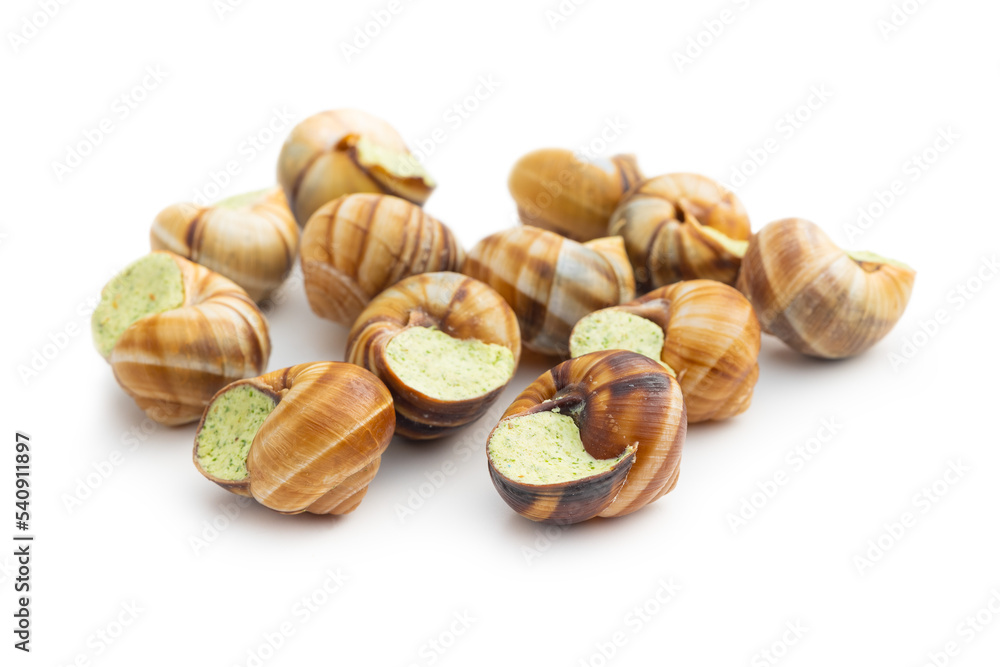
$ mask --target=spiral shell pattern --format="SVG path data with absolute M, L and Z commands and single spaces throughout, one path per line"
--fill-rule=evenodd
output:
M 814 223 L 801 219 L 791 218 L 774 222 L 766 226 L 751 239 L 737 286 L 753 304 L 763 330 L 778 337 L 792 348 L 806 355 L 824 358 L 843 358 L 862 353 L 883 338 L 900 319 L 908 303 L 916 274 L 910 266 L 866 253 L 848 253 L 840 248 Z
M 391 397 L 386 387 L 369 372 L 355 365 L 341 362 L 317 362 L 285 368 L 262 376 L 233 383 L 220 391 L 217 397 L 237 387 L 248 385 L 274 397 L 276 405 L 253 437 L 246 460 L 247 478 L 237 481 L 220 480 L 205 472 L 199 463 L 197 443 L 194 449 L 194 464 L 206 477 L 234 493 L 252 497 L 260 503 L 281 513 L 346 514 L 358 507 L 379 468 L 381 457 L 392 438 L 394 421 Z
M 465 256 L 457 239 L 448 227 L 425 213 L 421 208 L 396 197 L 366 194 L 356 194 L 342 197 L 320 208 L 310 220 L 302 234 L 301 261 L 306 292 L 311 307 L 315 314 L 350 327 L 371 299 L 388 287 L 411 275 L 437 271 L 456 271 L 461 265 Z
M 479 241 L 468 254 L 462 272 L 487 284 L 500 293 L 517 315 L 523 343 L 529 349 L 543 354 L 567 356 L 570 331 L 579 319 L 591 312 L 634 298 L 634 279 L 620 238 L 602 238 L 581 244 L 548 231 L 532 227 L 520 227 L 499 232 Z
M 610 218 L 623 195 L 643 179 L 634 155 L 614 155 L 605 166 L 579 159 L 572 151 L 561 149 L 540 149 L 521 157 L 511 170 L 508 182 L 509 190 L 516 203 L 520 219 L 524 224 L 550 230 L 571 239 L 582 242 L 605 236 Z
M 202 266 L 166 252 L 176 262 L 181 271 L 184 288 L 184 304 L 180 307 L 139 319 L 126 329 L 112 349 L 109 360 L 117 381 L 151 419 L 163 424 L 183 424 L 199 419 L 205 406 L 219 389 L 236 380 L 257 375 L 265 368 L 271 349 L 267 321 L 246 292 L 230 280 Z
M 745 297 L 732 287 L 710 280 L 681 281 L 655 290 L 619 308 L 650 320 L 661 326 L 666 333 L 660 359 L 674 370 L 684 395 L 689 423 L 726 419 L 748 410 L 759 373 L 760 328 L 754 310 Z
M 480 396 L 462 400 L 442 400 L 427 395 L 405 384 L 392 370 L 386 360 L 386 347 L 394 336 L 410 326 L 434 327 L 455 338 L 470 339 L 506 347 L 513 355 L 515 372 L 520 355 L 521 342 L 516 317 L 508 305 L 493 289 L 481 282 L 457 273 L 441 272 L 412 276 L 387 289 L 370 303 L 352 327 L 347 344 L 346 359 L 371 371 L 387 384 L 394 398 L 397 434 L 414 439 L 427 439 L 441 437 L 479 418 L 499 396 L 506 384 Z
M 434 181 L 410 152 L 402 138 L 388 123 L 370 114 L 352 109 L 323 111 L 310 117 L 295 126 L 285 142 L 279 155 L 278 180 L 284 190 L 293 213 L 300 226 L 305 224 L 317 209 L 342 195 L 367 192 L 394 195 L 422 206 L 435 187 Z
M 157 215 L 150 232 L 152 250 L 168 250 L 226 276 L 242 287 L 257 302 L 264 300 L 283 282 L 293 267 L 297 251 L 299 231 L 280 188 L 275 187 L 268 190 L 250 194 L 211 206 L 182 203 L 171 205 Z
M 622 200 L 610 220 L 608 233 L 623 235 L 640 293 L 681 280 L 710 279 L 732 285 L 735 281 L 741 264 L 743 243 L 750 235 L 749 219 L 742 204 L 736 196 L 711 179 L 696 174 L 680 173 L 656 177 L 643 182 Z
M 530 413 L 558 408 L 562 414 L 570 414 L 579 428 L 584 449 L 596 458 L 611 458 L 624 454 L 631 446 L 636 451 L 607 473 L 566 483 L 529 485 L 505 477 L 490 461 L 489 468 L 494 485 L 504 500 L 518 513 L 532 520 L 554 523 L 574 523 L 596 517 L 615 517 L 632 513 L 663 496 L 676 486 L 687 420 L 684 402 L 678 382 L 656 361 L 632 352 L 617 350 L 591 353 L 562 363 L 539 377 L 518 396 L 501 418 L 500 422 Z

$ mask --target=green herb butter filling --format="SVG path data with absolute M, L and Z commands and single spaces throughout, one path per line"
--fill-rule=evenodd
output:
M 264 199 L 271 189 L 271 187 L 259 190 L 238 194 L 219 201 L 213 205 L 216 207 L 231 209 L 237 209 L 247 206 L 251 206 Z
M 464 400 L 483 395 L 506 384 L 514 373 L 514 358 L 510 350 L 502 345 L 485 343 L 474 339 L 466 340 L 455 338 L 437 329 L 414 326 L 402 330 L 391 339 L 386 347 L 386 360 L 389 367 L 404 384 L 430 397 L 440 400 Z
M 580 320 L 574 329 L 570 341 L 571 356 L 576 357 L 596 351 L 618 349 L 631 351 L 659 361 L 665 338 L 663 329 L 652 321 L 624 311 L 613 309 L 607 309 L 592 313 Z
M 719 231 L 706 225 L 702 225 L 700 229 L 703 234 L 713 239 L 722 246 L 724 250 L 733 255 L 740 258 L 744 257 L 749 245 L 749 241 L 731 238 Z
M 91 322 L 94 341 L 102 356 L 107 358 L 124 331 L 135 322 L 143 317 L 180 307 L 184 301 L 184 289 L 181 271 L 173 259 L 167 255 L 155 253 L 141 258 L 129 266 L 108 283 L 102 291 L 100 302 L 94 311 Z
M 859 264 L 885 264 L 908 270 L 913 270 L 908 265 L 902 262 L 886 258 L 869 251 L 847 251 L 846 254 L 853 260 Z
M 618 457 L 610 459 L 596 459 L 584 449 L 579 430 L 571 416 L 545 411 L 510 418 L 497 426 L 487 445 L 488 454 L 493 467 L 506 478 L 523 484 L 540 485 L 568 482 L 610 471 L 624 458 L 632 453 L 629 448 Z
M 219 396 L 210 406 L 202 426 L 197 436 L 198 461 L 204 471 L 220 479 L 232 481 L 243 480 L 247 475 L 246 461 L 251 444 L 257 432 L 276 405 L 274 398 L 249 385 L 241 385 Z
M 363 165 L 381 167 L 389 174 L 397 178 L 419 179 L 431 187 L 437 184 L 420 162 L 414 156 L 407 152 L 400 152 L 389 149 L 363 135 L 362 134 L 356 145 L 359 160 Z

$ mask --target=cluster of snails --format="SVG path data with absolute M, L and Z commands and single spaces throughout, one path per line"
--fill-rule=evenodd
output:
M 519 393 L 489 435 L 486 462 L 495 488 L 512 509 L 532 520 L 565 523 L 632 513 L 675 488 L 687 424 L 729 418 L 748 410 L 757 378 L 761 330 L 808 356 L 842 358 L 865 351 L 889 332 L 906 307 L 914 279 L 912 268 L 868 253 L 845 253 L 813 223 L 795 218 L 774 222 L 752 235 L 748 215 L 737 197 L 706 177 L 687 173 L 644 178 L 633 156 L 615 156 L 604 168 L 559 149 L 536 150 L 515 163 L 508 183 L 523 225 L 492 234 L 465 252 L 452 231 L 421 208 L 436 185 L 388 123 L 357 110 L 319 112 L 294 128 L 280 152 L 277 187 L 204 206 L 176 203 L 157 215 L 150 234 L 152 252 L 107 283 L 92 322 L 95 340 L 119 384 L 152 419 L 168 425 L 198 421 L 193 462 L 207 479 L 282 513 L 347 514 L 359 505 L 393 435 L 426 441 L 454 432 L 481 417 L 514 377 L 523 348 L 562 360 Z M 350 328 L 344 362 L 308 363 L 264 374 L 271 347 L 267 320 L 257 305 L 285 281 L 298 256 L 306 295 L 314 314 Z

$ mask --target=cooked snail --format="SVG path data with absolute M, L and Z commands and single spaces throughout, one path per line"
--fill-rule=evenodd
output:
M 541 149 L 521 157 L 511 171 L 508 183 L 509 190 L 516 203 L 520 219 L 525 224 L 553 231 L 577 241 L 588 241 L 606 235 L 610 217 L 624 194 L 643 178 L 633 155 L 621 155 L 612 157 L 606 167 L 579 159 L 572 151 L 561 149 Z
M 168 250 L 200 264 L 229 278 L 242 287 L 257 302 L 264 300 L 284 281 L 293 266 L 297 250 L 299 230 L 288 208 L 284 195 L 279 187 L 235 196 L 210 206 L 182 203 L 171 205 L 157 215 L 150 233 L 152 250 Z
M 441 272 L 417 275 L 405 279 L 378 295 L 361 314 L 350 332 L 346 355 L 347 360 L 373 372 L 387 385 L 393 395 L 396 413 L 396 432 L 409 438 L 424 439 L 440 437 L 480 417 L 498 397 L 515 372 L 520 354 L 520 337 L 515 314 L 499 295 L 484 283 L 456 273 Z
M 379 467 L 381 455 L 392 438 L 394 421 L 391 397 L 386 387 L 367 370 L 343 362 L 322 362 L 299 365 L 230 384 L 216 394 L 205 411 L 196 434 L 193 455 L 195 466 L 205 477 L 236 494 L 251 497 L 267 507 L 282 513 L 346 514 L 358 507 Z
M 841 249 L 815 224 L 802 219 L 791 218 L 770 223 L 751 238 L 737 286 L 753 304 L 763 330 L 778 337 L 792 348 L 806 355 L 827 358 L 843 358 L 862 353 L 883 338 L 901 317 L 908 303 L 915 278 L 915 271 L 905 264 L 884 258 L 869 252 L 849 252 Z
M 562 363 L 538 378 L 516 398 L 489 436 L 487 446 L 489 472 L 495 487 L 509 507 L 531 520 L 563 524 L 580 522 L 595 517 L 614 517 L 632 513 L 668 493 L 676 485 L 687 422 L 680 386 L 660 363 L 628 350 L 598 351 Z
M 542 354 L 565 355 L 569 352 L 569 335 L 574 324 L 587 313 L 632 299 L 634 295 L 634 279 L 620 237 L 608 237 L 581 244 L 548 231 L 533 227 L 518 227 L 499 232 L 480 241 L 468 254 L 462 272 L 491 286 L 509 303 L 517 316 L 523 342 L 526 347 Z
M 425 272 L 458 270 L 465 256 L 457 239 L 448 227 L 428 215 L 419 207 L 396 197 L 367 194 L 355 194 L 342 197 L 323 206 L 311 217 L 303 232 L 300 255 L 305 288 L 310 306 L 316 314 L 349 327 L 373 297 L 388 287 L 409 276 Z
M 228 279 L 202 266 L 166 251 L 156 251 L 132 263 L 104 287 L 99 304 L 92 315 L 92 333 L 99 352 L 111 364 L 116 380 L 150 418 L 162 424 L 181 424 L 197 420 L 214 393 L 232 381 L 260 374 L 266 365 L 271 349 L 267 321 L 245 291 Z
M 391 194 L 421 205 L 427 200 L 436 184 L 405 144 L 401 136 L 385 121 L 359 110 L 343 109 L 322 112 L 309 117 L 294 128 L 282 147 L 278 165 L 278 180 L 284 190 L 293 213 L 300 226 L 304 225 L 318 208 L 342 195 L 362 192 Z
M 681 280 L 710 279 L 730 284 L 735 282 L 750 231 L 749 219 L 743 206 L 736 196 L 711 179 L 695 174 L 680 173 L 661 176 L 644 181 L 623 199 L 611 217 L 608 233 L 623 235 L 640 293 Z
M 570 340 L 570 354 L 575 357 L 602 349 L 621 349 L 630 350 L 661 361 L 675 372 L 687 406 L 687 416 L 690 423 L 725 419 L 745 411 L 749 406 L 758 376 L 757 358 L 760 346 L 760 327 L 753 309 L 747 299 L 734 288 L 712 280 L 694 280 L 675 283 L 655 290 L 627 304 L 594 312 L 580 320 L 574 328 Z

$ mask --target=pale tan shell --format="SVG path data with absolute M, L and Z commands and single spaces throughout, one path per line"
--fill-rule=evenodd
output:
M 388 390 L 374 375 L 356 365 L 340 362 L 317 362 L 295 366 L 231 384 L 220 391 L 212 400 L 237 387 L 248 385 L 274 397 L 276 405 L 254 437 L 247 456 L 247 478 L 239 481 L 222 480 L 206 472 L 199 463 L 196 435 L 193 459 L 197 468 L 204 476 L 234 493 L 254 498 L 263 505 L 282 513 L 347 514 L 359 505 L 379 467 L 381 456 L 392 438 L 394 423 L 392 400 Z M 204 416 L 197 430 L 202 428 Z
M 660 359 L 674 371 L 684 395 L 689 423 L 726 419 L 743 412 L 749 407 L 759 372 L 757 361 L 760 347 L 760 329 L 755 312 L 746 298 L 735 289 L 719 282 L 708 280 L 681 281 L 655 290 L 635 300 L 616 308 L 653 321 L 664 330 L 665 337 Z
M 118 382 L 151 419 L 163 424 L 176 425 L 197 420 L 212 397 L 219 389 L 236 380 L 260 374 L 266 366 L 271 350 L 267 320 L 242 288 L 220 274 L 168 252 L 158 251 L 171 257 L 180 268 L 184 289 L 184 304 L 180 307 L 139 319 L 126 329 L 113 348 L 108 359 Z
M 481 282 L 457 273 L 441 272 L 416 275 L 405 279 L 378 295 L 361 314 L 350 331 L 345 359 L 375 373 L 389 388 L 393 395 L 396 412 L 396 433 L 414 439 L 428 439 L 444 436 L 481 417 L 500 395 L 506 384 L 484 395 L 464 400 L 446 401 L 428 396 L 406 385 L 392 370 L 385 358 L 386 346 L 395 335 L 410 326 L 435 327 L 455 338 L 477 340 L 506 347 L 513 353 L 515 372 L 520 355 L 521 343 L 516 317 L 508 305 L 493 289 Z
M 736 196 L 711 179 L 696 174 L 680 173 L 661 176 L 646 180 L 624 197 L 610 219 L 608 234 L 623 235 L 640 293 L 677 281 L 703 278 L 733 284 L 738 274 L 745 240 L 750 236 L 750 222 L 744 207 Z M 737 242 L 734 247 L 721 241 L 711 230 Z
M 778 337 L 795 350 L 807 355 L 825 358 L 841 358 L 856 355 L 868 349 L 884 337 L 902 316 L 910 297 L 916 272 L 904 264 L 869 255 L 852 256 L 840 248 L 815 224 L 804 219 L 790 218 L 768 224 L 751 238 L 737 286 L 753 304 L 763 330 Z
M 428 199 L 436 184 L 408 149 L 400 135 L 385 121 L 359 110 L 343 109 L 322 112 L 309 117 L 294 127 L 283 146 L 278 161 L 278 180 L 284 190 L 293 213 L 300 226 L 305 225 L 314 212 L 326 203 L 346 194 L 362 192 L 391 194 L 421 205 Z M 369 148 L 373 146 L 378 150 L 374 153 Z
M 561 149 L 542 149 L 531 152 L 519 159 L 512 169 L 508 181 L 508 188 L 517 205 L 519 216 L 524 224 L 550 230 L 577 241 L 587 241 L 605 236 L 610 218 L 623 195 L 643 178 L 634 155 L 614 155 L 606 167 L 579 159 L 572 151 Z
M 530 520 L 561 524 L 574 523 L 596 517 L 614 517 L 630 514 L 665 495 L 676 486 L 687 423 L 684 402 L 679 384 L 658 362 L 632 352 L 615 350 L 594 352 L 562 363 L 539 377 L 518 396 L 501 418 L 498 426 L 508 419 L 554 408 L 573 418 L 579 428 L 584 447 L 595 458 L 605 459 L 617 457 L 633 446 L 636 451 L 608 473 L 561 484 L 529 485 L 507 477 L 487 457 L 490 475 L 496 489 L 511 508 Z
M 579 319 L 591 312 L 632 299 L 635 294 L 634 280 L 620 237 L 598 239 L 582 244 L 548 231 L 533 227 L 516 227 L 484 238 L 470 250 L 462 269 L 463 273 L 484 282 L 500 293 L 517 315 L 523 343 L 528 349 L 544 354 L 567 356 L 570 331 Z
M 301 247 L 301 262 L 306 293 L 312 309 L 317 315 L 350 327 L 373 297 L 402 279 L 419 273 L 458 270 L 465 256 L 457 239 L 448 227 L 425 213 L 421 208 L 399 198 L 381 195 L 356 194 L 342 197 L 323 206 L 313 215 L 303 232 Z
M 254 300 L 259 302 L 265 299 L 285 280 L 295 261 L 299 235 L 299 230 L 290 212 L 284 195 L 278 186 L 258 192 L 238 196 L 210 206 L 182 203 L 171 205 L 157 215 L 150 232 L 152 250 L 168 250 L 209 268 L 229 278 L 245 289 Z

